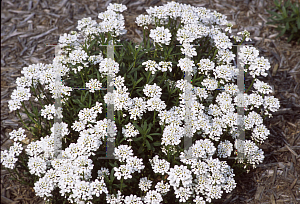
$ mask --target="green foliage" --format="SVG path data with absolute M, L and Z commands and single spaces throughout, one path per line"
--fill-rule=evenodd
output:
M 267 22 L 267 24 L 277 25 L 276 31 L 277 29 L 280 33 L 277 36 L 277 38 L 282 36 L 284 35 L 288 36 L 288 38 L 287 42 L 296 41 L 299 45 L 300 39 L 300 7 L 299 2 L 294 3 L 294 4 L 290 2 L 290 0 L 283 2 L 276 0 L 274 1 L 275 7 L 271 10 L 267 10 L 270 15 L 271 13 L 270 21 Z

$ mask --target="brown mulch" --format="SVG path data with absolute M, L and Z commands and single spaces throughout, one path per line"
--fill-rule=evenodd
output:
M 259 147 L 265 151 L 265 162 L 241 177 L 235 190 L 227 196 L 223 203 L 269 203 L 273 204 L 286 203 L 300 203 L 300 113 L 300 46 L 286 42 L 286 38 L 275 39 L 276 33 L 274 26 L 265 24 L 269 16 L 266 10 L 273 7 L 273 1 L 267 0 L 206 0 L 178 0 L 177 2 L 206 7 L 226 15 L 228 20 L 234 22 L 233 34 L 246 29 L 251 32 L 251 37 L 255 43 L 254 46 L 260 51 L 260 55 L 269 59 L 271 66 L 267 77 L 261 79 L 273 86 L 275 91 L 274 96 L 280 100 L 280 110 L 273 114 L 273 118 L 268 118 L 265 123 L 271 133 L 265 143 Z M 45 46 L 45 44 L 56 44 L 60 35 L 76 29 L 77 21 L 85 17 L 92 17 L 92 19 L 97 20 L 98 13 L 105 11 L 108 3 L 124 3 L 128 9 L 124 13 L 127 32 L 126 37 L 137 42 L 141 41 L 141 32 L 135 24 L 135 18 L 140 14 L 145 13 L 145 9 L 151 6 L 160 5 L 168 1 L 158 0 L 139 0 L 135 1 L 127 0 L 120 1 L 88 0 L 34 0 L 30 1 L 18 0 L 1 0 L 1 149 L 7 149 L 11 144 L 8 133 L 22 126 L 16 114 L 8 111 L 8 101 L 12 92 L 16 87 L 15 79 L 21 75 L 22 68 L 31 64 L 38 63 L 51 64 L 54 56 L 54 47 Z M 21 185 L 17 182 L 9 180 L 9 176 L 7 170 L 1 170 L 1 203 L 42 203 L 41 199 L 35 196 L 32 188 Z M 27 119 L 25 113 L 22 118 Z

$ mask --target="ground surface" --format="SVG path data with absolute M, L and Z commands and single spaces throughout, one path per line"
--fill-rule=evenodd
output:
M 213 0 L 207 1 L 197 0 L 182 0 L 177 2 L 189 4 L 196 6 L 203 6 L 226 15 L 234 24 L 233 34 L 246 29 L 251 32 L 251 37 L 255 43 L 254 46 L 260 50 L 260 55 L 269 59 L 271 66 L 267 77 L 261 79 L 272 85 L 275 90 L 274 96 L 280 99 L 281 109 L 271 118 L 266 120 L 266 124 L 271 133 L 268 140 L 261 147 L 264 151 L 266 157 L 263 164 L 246 174 L 242 175 L 238 182 L 237 188 L 221 203 L 300 203 L 300 182 L 299 178 L 300 172 L 300 101 L 300 46 L 286 42 L 285 38 L 275 39 L 276 33 L 273 26 L 266 25 L 266 21 L 269 15 L 265 10 L 273 7 L 272 1 L 266 0 L 245 0 L 235 1 L 231 0 L 221 1 Z M 31 1 L 17 0 L 2 0 L 1 5 L 1 149 L 7 149 L 12 142 L 8 139 L 8 133 L 22 126 L 16 114 L 8 112 L 8 101 L 12 92 L 16 87 L 15 79 L 20 76 L 22 68 L 31 64 L 38 63 L 50 64 L 54 56 L 54 48 L 44 44 L 56 44 L 59 36 L 74 30 L 77 25 L 77 21 L 85 17 L 92 17 L 95 21 L 99 12 L 105 11 L 108 3 L 124 3 L 129 8 L 124 13 L 128 38 L 137 42 L 141 40 L 141 33 L 134 22 L 137 15 L 144 13 L 149 6 L 161 5 L 167 1 L 157 0 L 144 0 L 134 1 L 126 0 L 120 1 L 82 0 L 35 0 Z M 42 203 L 40 199 L 34 196 L 33 189 L 19 184 L 8 179 L 9 175 L 6 170 L 1 170 L 1 203 Z M 26 114 L 21 116 L 26 118 Z

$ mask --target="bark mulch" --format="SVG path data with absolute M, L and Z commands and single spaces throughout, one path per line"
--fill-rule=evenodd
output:
M 259 203 L 263 204 L 300 203 L 300 112 L 300 46 L 286 42 L 286 38 L 274 39 L 277 33 L 272 25 L 266 25 L 269 15 L 266 11 L 274 6 L 273 1 L 267 0 L 206 0 L 178 0 L 177 2 L 206 7 L 227 15 L 227 19 L 233 22 L 233 34 L 246 29 L 250 32 L 254 45 L 260 52 L 260 56 L 268 58 L 271 64 L 271 68 L 268 72 L 268 76 L 260 79 L 273 86 L 275 91 L 273 95 L 280 99 L 280 110 L 264 121 L 271 133 L 265 143 L 259 147 L 265 151 L 265 159 L 263 164 L 258 165 L 256 169 L 252 170 L 247 174 L 239 175 L 237 188 L 218 203 Z M 31 64 L 38 63 L 51 64 L 54 56 L 54 47 L 46 46 L 46 44 L 55 44 L 63 33 L 68 33 L 72 30 L 76 30 L 77 21 L 85 17 L 91 17 L 96 20 L 99 13 L 105 11 L 108 3 L 124 3 L 128 9 L 124 13 L 127 31 L 126 38 L 140 43 L 142 34 L 135 23 L 135 18 L 140 14 L 144 13 L 148 7 L 161 5 L 168 1 L 160 0 L 139 0 L 135 1 L 127 0 L 120 1 L 88 0 L 31 0 L 27 1 L 19 0 L 1 0 L 1 149 L 7 149 L 12 143 L 9 139 L 8 133 L 22 126 L 16 114 L 9 113 L 8 104 L 12 92 L 16 87 L 16 78 L 20 76 L 22 68 Z M 11 180 L 7 170 L 1 168 L 1 203 L 7 204 L 16 203 L 33 204 L 43 203 L 42 199 L 36 196 L 32 188 Z M 22 171 L 18 173 L 26 180 Z M 26 119 L 27 115 L 23 114 L 21 118 Z M 26 134 L 30 137 L 28 130 Z

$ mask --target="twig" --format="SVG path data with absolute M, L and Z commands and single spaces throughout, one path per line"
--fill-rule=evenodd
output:
M 35 40 L 39 38 L 43 37 L 47 35 L 53 31 L 57 29 L 58 29 L 58 27 L 54 27 L 56 28 L 53 28 L 47 31 L 46 32 L 36 36 L 29 38 L 30 39 L 35 39 Z

